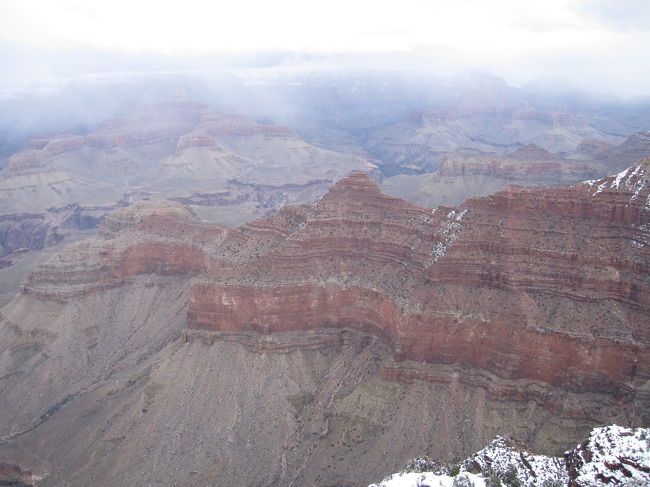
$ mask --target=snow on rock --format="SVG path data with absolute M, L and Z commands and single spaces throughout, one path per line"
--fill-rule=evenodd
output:
M 412 460 L 401 472 L 388 476 L 381 482 L 368 487 L 484 487 L 507 486 L 532 487 L 557 487 L 561 486 L 576 487 L 623 486 L 631 487 L 650 486 L 650 428 L 627 428 L 614 425 L 593 429 L 587 441 L 567 452 L 561 458 L 530 454 L 524 445 L 512 439 L 498 437 L 487 446 L 461 463 L 442 466 L 423 458 Z
M 606 190 L 613 191 L 613 190 L 633 193 L 632 200 L 634 200 L 640 196 L 649 185 L 646 173 L 646 167 L 648 159 L 642 159 L 635 164 L 615 175 L 603 178 L 599 180 L 593 180 L 585 181 L 584 184 L 588 184 L 592 188 L 597 185 L 595 190 L 591 196 L 595 196 Z
M 524 485 L 534 487 L 541 487 L 553 481 L 559 481 L 565 486 L 568 482 L 565 462 L 563 458 L 550 457 L 542 455 L 534 455 L 529 453 L 524 446 L 511 439 L 497 437 L 492 443 L 468 459 L 463 462 L 463 467 L 469 470 L 495 474 L 500 478 L 508 478 L 516 475 L 517 479 Z
M 650 240 L 650 225 L 646 224 L 638 225 L 636 229 L 636 234 L 632 238 L 632 245 L 637 248 L 642 248 L 646 246 Z
M 447 219 L 448 221 L 443 224 L 437 236 L 439 239 L 433 247 L 430 253 L 430 257 L 425 261 L 425 267 L 428 267 L 439 260 L 440 258 L 445 256 L 448 250 L 448 246 L 452 245 L 457 239 L 462 227 L 461 221 L 467 212 L 467 208 L 460 211 L 453 210 L 447 214 Z
M 645 486 L 650 485 L 650 428 L 640 428 L 634 429 L 613 425 L 592 430 L 588 440 L 573 450 L 565 454 L 568 469 L 577 486 L 588 487 L 606 485 L 624 485 Z
M 456 476 L 452 476 L 443 474 L 438 474 L 431 472 L 406 472 L 392 475 L 388 477 L 378 484 L 372 484 L 368 487 L 471 487 L 486 487 L 486 483 L 484 478 L 477 475 L 466 472 L 461 473 Z

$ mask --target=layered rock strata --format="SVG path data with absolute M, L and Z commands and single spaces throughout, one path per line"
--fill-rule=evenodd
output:
M 617 176 L 564 189 L 540 191 L 511 191 L 469 200 L 462 207 L 426 210 L 380 194 L 376 185 L 363 174 L 356 174 L 338 184 L 325 197 L 311 206 L 288 209 L 264 222 L 264 232 L 282 239 L 272 250 L 239 266 L 215 268 L 192 285 L 189 306 L 189 328 L 221 331 L 262 330 L 266 333 L 286 331 L 355 327 L 390 340 L 396 361 L 409 360 L 481 370 L 507 380 L 527 379 L 578 393 L 594 392 L 610 394 L 626 402 L 634 401 L 635 390 L 650 379 L 648 319 L 650 307 L 647 279 L 650 255 L 647 247 L 648 201 L 647 159 Z M 248 228 L 262 231 L 260 221 Z M 403 374 L 396 370 L 388 373 L 399 379 Z
M 203 223 L 189 210 L 174 202 L 143 202 L 117 211 L 103 221 L 97 238 L 66 248 L 24 281 L 23 293 L 2 309 L 0 335 L 6 346 L 0 350 L 0 406 L 7 414 L 0 421 L 0 458 L 36 471 L 55 472 L 43 484 L 98 485 L 163 485 L 221 482 L 242 485 L 362 485 L 421 453 L 449 460 L 469 454 L 498 434 L 514 433 L 538 451 L 556 453 L 573 445 L 594 425 L 616 421 L 633 425 L 647 423 L 650 409 L 648 311 L 648 159 L 614 176 L 557 190 L 513 190 L 470 200 L 458 207 L 422 208 L 385 195 L 367 175 L 357 172 L 336 184 L 325 196 L 309 205 L 286 207 L 273 216 L 232 229 Z
M 137 205 L 108 218 L 102 228 L 102 240 L 80 242 L 71 252 L 60 254 L 26 280 L 23 293 L 41 297 L 71 297 L 119 285 L 129 276 L 148 273 L 197 275 L 189 294 L 189 329 L 228 332 L 250 331 L 268 333 L 354 327 L 390 341 L 396 361 L 409 360 L 481 370 L 507 380 L 531 380 L 576 392 L 603 392 L 631 402 L 635 389 L 650 379 L 649 331 L 650 296 L 646 277 L 649 271 L 647 159 L 616 176 L 568 188 L 540 191 L 506 191 L 489 197 L 470 199 L 462 207 L 427 210 L 381 194 L 377 185 L 363 173 L 356 173 L 334 186 L 326 196 L 312 205 L 285 208 L 276 215 L 233 230 L 204 224 L 178 205 Z M 387 376 L 403 377 L 399 369 L 392 369 Z

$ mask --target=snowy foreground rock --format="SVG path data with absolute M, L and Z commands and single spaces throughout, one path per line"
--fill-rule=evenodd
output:
M 616 486 L 650 486 L 650 428 L 627 428 L 614 425 L 594 429 L 587 440 L 572 450 L 565 452 L 564 457 L 552 457 L 530 454 L 523 445 L 513 440 L 498 437 L 489 445 L 460 463 L 442 466 L 423 458 L 411 461 L 401 472 L 388 476 L 381 482 L 368 487 L 493 487 L 500 486 L 523 487 L 587 487 L 607 485 Z

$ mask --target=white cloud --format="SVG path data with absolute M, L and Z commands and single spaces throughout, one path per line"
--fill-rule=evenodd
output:
M 206 2 L 202 1 L 128 0 L 95 1 L 67 0 L 5 0 L 0 5 L 0 32 L 5 40 L 41 47 L 105 49 L 123 51 L 159 51 L 171 54 L 200 53 L 249 49 L 275 49 L 326 52 L 370 52 L 403 51 L 422 46 L 455 48 L 484 57 L 489 51 L 497 49 L 510 55 L 522 55 L 545 46 L 553 47 L 605 42 L 607 31 L 595 30 L 572 8 L 570 0 L 547 0 L 543 3 L 514 0 L 483 2 L 475 0 L 401 1 L 340 0 L 320 1 L 277 0 L 273 2 L 252 0 Z
M 650 31 L 650 2 L 647 0 L 583 0 L 577 5 L 578 11 L 591 17 L 599 22 L 603 25 L 617 30 L 632 31 Z
M 623 71 L 629 66 L 629 75 L 650 72 L 649 61 L 638 57 L 638 45 L 648 45 L 648 0 L 546 0 L 542 2 L 526 2 L 519 0 L 373 0 L 274 0 L 220 0 L 209 2 L 198 0 L 171 1 L 162 0 L 0 0 L 0 42 L 46 49 L 81 49 L 123 53 L 152 53 L 186 57 L 263 50 L 329 54 L 352 53 L 423 52 L 434 53 L 439 62 L 459 66 L 476 65 L 506 71 L 525 65 L 542 69 L 549 59 L 566 60 L 580 64 L 580 58 L 589 59 L 589 71 L 612 75 L 605 61 L 614 63 Z M 622 80 L 630 76 L 621 71 Z M 566 69 L 579 68 L 565 64 Z

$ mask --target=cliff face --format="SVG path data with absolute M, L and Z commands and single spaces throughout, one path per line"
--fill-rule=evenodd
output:
M 585 114 L 569 113 L 558 110 L 535 110 L 521 100 L 511 98 L 507 90 L 483 91 L 470 90 L 458 95 L 456 107 L 420 111 L 407 113 L 404 120 L 373 130 L 366 144 L 367 149 L 382 161 L 381 169 L 388 176 L 399 174 L 417 174 L 436 171 L 446 154 L 460 150 L 473 153 L 491 153 L 506 154 L 516 150 L 522 145 L 533 144 L 556 154 L 571 154 L 586 139 L 594 139 L 608 143 L 621 143 L 624 139 L 623 134 L 615 135 L 604 130 L 592 117 Z
M 529 144 L 520 148 L 507 156 L 491 155 L 478 155 L 459 153 L 454 153 L 443 156 L 438 174 L 447 177 L 474 176 L 481 176 L 494 178 L 510 184 L 524 184 L 530 186 L 558 186 L 564 183 L 571 183 L 591 178 L 606 172 L 607 168 L 603 164 L 592 161 L 577 161 L 560 158 L 533 144 Z
M 467 201 L 462 207 L 426 210 L 380 194 L 376 185 L 361 173 L 340 182 L 328 195 L 314 205 L 293 210 L 298 227 L 289 233 L 281 215 L 265 224 L 287 237 L 272 251 L 237 268 L 219 268 L 191 286 L 189 308 L 189 328 L 223 331 L 263 329 L 267 332 L 352 326 L 391 339 L 396 360 L 412 360 L 480 369 L 510 380 L 530 379 L 578 392 L 603 392 L 633 397 L 632 390 L 650 378 L 648 318 L 650 298 L 647 280 L 649 253 L 647 247 L 647 160 L 617 176 L 569 188 L 541 191 L 509 191 Z
M 129 276 L 144 274 L 175 275 L 195 275 L 209 269 L 209 258 L 204 246 L 221 238 L 231 230 L 203 223 L 188 209 L 174 202 L 161 202 L 157 204 L 142 202 L 117 211 L 105 218 L 100 230 L 99 238 L 86 240 L 69 246 L 66 250 L 54 256 L 26 279 L 21 290 L 24 294 L 46 299 L 66 299 L 121 286 Z
M 648 227 L 649 221 L 647 159 L 618 175 L 568 188 L 539 191 L 506 191 L 487 197 L 470 199 L 462 207 L 427 210 L 381 194 L 377 185 L 363 173 L 356 173 L 335 185 L 327 195 L 312 205 L 282 209 L 278 215 L 232 230 L 204 224 L 178 204 L 139 204 L 114 214 L 103 224 L 100 240 L 82 242 L 54 258 L 26 280 L 23 293 L 43 298 L 67 298 L 121 285 L 128 276 L 151 274 L 197 276 L 189 292 L 188 329 L 222 332 L 248 331 L 269 333 L 351 327 L 389 340 L 396 362 L 407 360 L 482 370 L 506 380 L 534 380 L 578 393 L 601 392 L 634 400 L 634 390 L 650 378 L 648 317 L 650 313 Z M 385 373 L 396 378 L 409 375 L 397 367 Z
M 458 207 L 422 208 L 385 195 L 367 175 L 357 172 L 337 183 L 324 197 L 308 205 L 284 208 L 275 215 L 230 230 L 201 222 L 191 211 L 174 202 L 140 203 L 117 211 L 103 221 L 98 238 L 73 245 L 51 259 L 25 281 L 22 294 L 2 310 L 0 336 L 7 347 L 0 352 L 1 384 L 0 407 L 8 413 L 0 422 L 0 455 L 33 471 L 56 471 L 72 485 L 156 484 L 215 480 L 248 485 L 356 484 L 397 469 L 406 459 L 424 453 L 437 458 L 466 455 L 497 434 L 514 433 L 539 451 L 556 452 L 571 446 L 595 424 L 616 421 L 636 425 L 650 420 L 650 297 L 648 284 L 650 193 L 647 158 L 617 175 L 563 189 L 508 191 L 470 200 Z M 24 450 L 40 455 L 22 464 Z M 209 423 L 188 419 L 210 417 Z
M 641 158 L 650 156 L 647 132 L 636 132 L 619 145 L 615 146 L 600 139 L 584 139 L 573 153 L 564 157 L 550 152 L 532 143 L 520 147 L 516 150 L 504 155 L 494 151 L 483 154 L 465 148 L 439 155 L 439 166 L 436 172 L 425 174 L 401 174 L 388 178 L 382 182 L 382 190 L 391 195 L 399 197 L 416 204 L 429 207 L 457 205 L 471 197 L 487 195 L 509 188 L 525 187 L 532 188 L 548 188 L 573 185 L 586 180 L 596 179 L 625 169 Z

